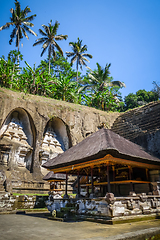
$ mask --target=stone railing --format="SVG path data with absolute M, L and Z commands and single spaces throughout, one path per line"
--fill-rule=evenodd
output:
M 156 214 L 160 213 L 160 197 L 158 194 L 157 196 L 153 195 L 140 194 L 127 197 L 114 197 L 114 194 L 110 193 L 103 198 L 89 199 L 53 199 L 53 198 L 46 201 L 46 205 L 49 211 L 51 212 L 58 211 L 58 212 L 70 205 L 74 206 L 73 210 L 74 209 L 74 215 L 96 216 L 110 218 L 110 219 L 116 217 L 125 216 L 142 215 L 147 214 L 151 214 L 155 213 Z

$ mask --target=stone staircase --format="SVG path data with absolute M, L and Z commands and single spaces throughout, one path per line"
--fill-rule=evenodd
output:
M 155 138 L 155 135 L 158 134 L 156 137 L 157 139 L 157 136 L 160 140 L 160 101 L 156 101 L 158 102 L 152 102 L 144 106 L 131 110 L 120 115 L 115 121 L 111 128 L 111 130 L 127 139 L 140 145 L 144 147 L 150 151 L 149 146 L 149 142 L 151 138 Z M 160 155 L 160 151 L 156 149 L 153 149 L 153 154 L 158 151 L 159 157 Z M 158 140 L 154 139 L 154 142 Z

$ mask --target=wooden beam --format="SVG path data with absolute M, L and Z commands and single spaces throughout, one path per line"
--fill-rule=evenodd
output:
M 122 181 L 113 181 L 109 183 L 111 184 L 123 184 L 138 183 L 145 183 L 143 184 L 152 183 L 150 181 L 146 181 L 132 180 L 126 180 Z M 98 186 L 101 185 L 107 185 L 108 183 L 109 182 L 103 182 L 99 183 L 97 182 L 98 183 L 94 182 L 94 185 Z M 91 186 L 91 184 L 85 184 L 85 187 L 86 186 Z M 83 186 L 84 186 L 84 184 L 82 185 Z
M 49 169 L 47 170 L 52 171 L 55 173 L 60 173 L 68 171 L 69 172 L 75 170 L 79 170 L 83 168 L 94 167 L 92 168 L 100 166 L 101 164 L 105 164 L 109 163 L 113 165 L 118 164 L 124 165 L 128 165 L 134 167 L 144 168 L 153 169 L 159 169 L 160 171 L 160 164 L 158 165 L 151 164 L 147 163 L 140 162 L 133 160 L 134 161 L 118 158 L 116 158 L 109 154 L 108 154 L 103 158 L 98 159 L 94 160 L 88 161 L 81 163 L 76 164 L 63 167 L 62 166 L 58 168 Z

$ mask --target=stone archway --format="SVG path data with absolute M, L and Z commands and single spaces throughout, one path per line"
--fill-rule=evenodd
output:
M 71 142 L 69 132 L 67 126 L 60 118 L 56 117 L 51 119 L 47 122 L 44 132 L 41 146 L 40 155 L 40 165 L 41 165 L 50 159 L 55 157 L 59 154 L 63 153 L 65 151 L 70 147 L 71 147 Z M 42 168 L 41 167 L 41 171 L 43 175 L 47 174 L 48 172 L 46 169 Z
M 0 145 L 4 147 L 2 147 L 1 156 L 1 164 L 7 166 L 9 166 L 11 169 L 17 167 L 26 168 L 30 171 L 32 163 L 33 157 L 33 149 L 35 148 L 35 144 L 36 132 L 35 127 L 33 121 L 31 117 L 27 111 L 21 108 L 16 108 L 9 113 L 4 122 L 0 130 Z

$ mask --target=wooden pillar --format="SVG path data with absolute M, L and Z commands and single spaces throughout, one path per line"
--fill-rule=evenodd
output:
M 147 168 L 146 170 L 146 178 L 148 182 L 149 180 L 149 173 Z
M 78 187 L 77 190 L 77 196 L 75 197 L 79 198 L 80 196 L 80 180 L 79 171 L 78 169 L 77 182 Z
M 150 181 L 149 175 L 149 171 L 150 170 L 146 169 L 146 177 L 147 181 Z M 149 191 L 152 192 L 152 186 L 150 182 L 149 185 Z
M 94 194 L 94 189 L 93 176 L 93 167 L 91 167 L 91 193 Z
M 108 188 L 108 193 L 112 192 L 111 191 L 110 183 L 109 170 L 109 163 L 107 163 L 107 180 L 108 186 L 107 184 Z
M 68 194 L 67 194 L 68 180 L 68 175 L 66 171 L 66 179 L 65 190 L 65 194 L 63 198 L 65 199 L 69 198 Z
M 128 166 L 129 170 L 129 180 L 132 180 L 132 167 L 130 166 Z M 130 186 L 132 193 L 134 191 L 133 184 L 134 183 L 130 182 Z
M 89 186 L 87 186 L 87 197 L 89 197 Z M 89 184 L 89 176 L 87 174 L 87 184 Z
M 113 177 L 113 181 L 115 181 L 115 167 L 116 166 L 112 165 Z M 116 185 L 114 183 L 114 195 L 116 191 Z

